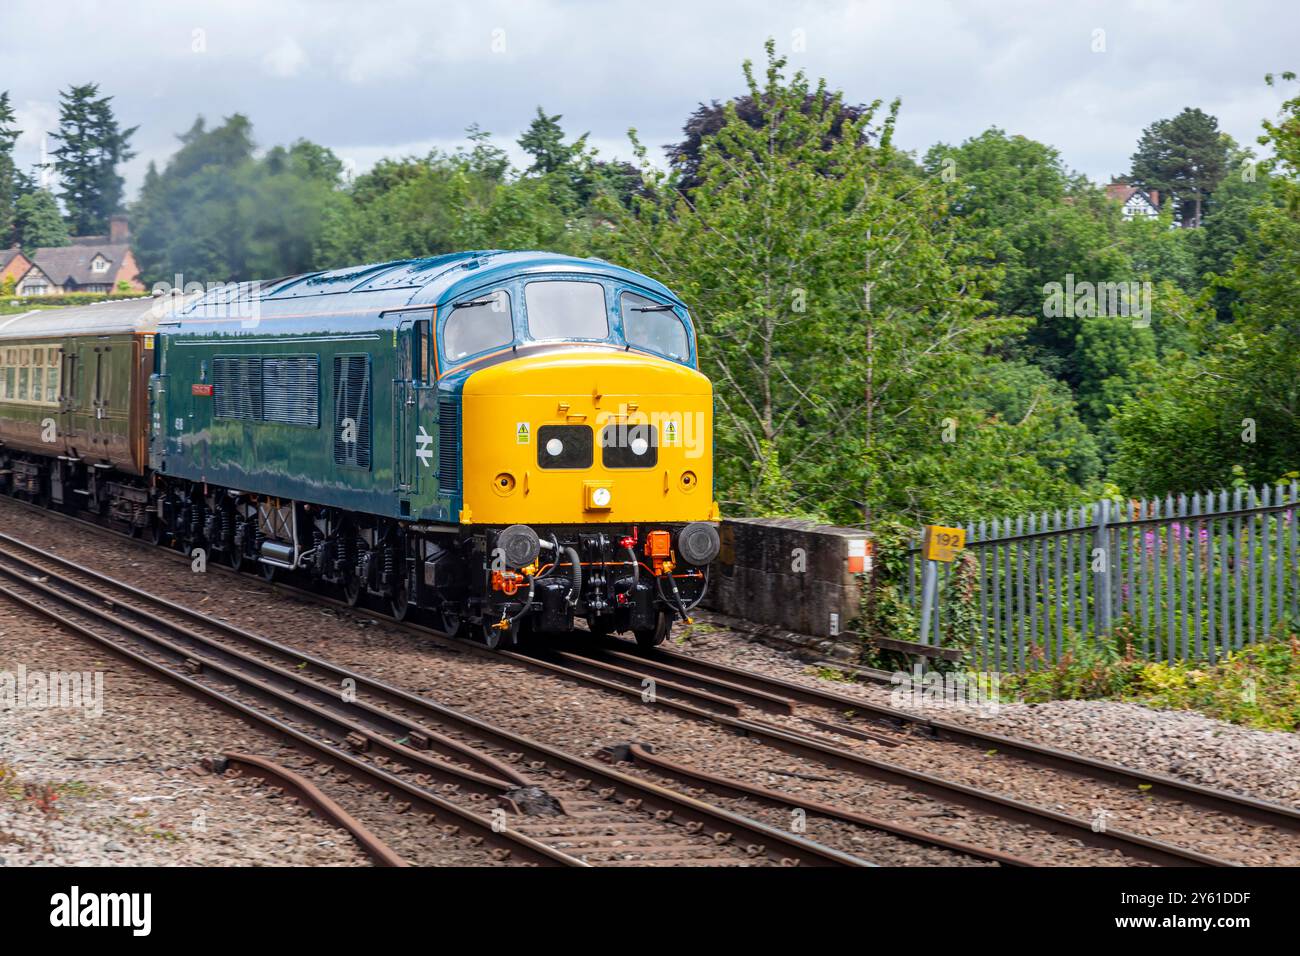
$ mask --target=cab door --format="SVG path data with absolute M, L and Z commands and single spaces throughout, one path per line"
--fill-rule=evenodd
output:
M 403 319 L 398 324 L 395 337 L 396 349 L 393 386 L 393 404 L 394 482 L 399 496 L 405 503 L 403 514 L 409 514 L 409 500 L 415 489 L 415 447 L 411 426 L 414 401 L 413 363 L 413 326 L 411 320 Z

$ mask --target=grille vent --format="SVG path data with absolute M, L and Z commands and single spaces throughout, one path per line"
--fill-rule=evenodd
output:
M 335 417 L 334 444 L 334 459 L 337 464 L 369 469 L 371 465 L 371 384 L 369 356 L 365 355 L 335 356 L 333 391 Z M 345 419 L 351 419 L 355 426 L 355 441 L 344 441 Z

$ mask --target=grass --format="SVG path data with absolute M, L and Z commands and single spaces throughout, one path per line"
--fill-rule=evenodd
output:
M 805 672 L 809 674 L 827 680 L 840 682 L 853 683 L 855 682 L 854 678 L 849 674 L 837 668 L 826 666 L 819 667 L 810 667 Z
M 679 630 L 672 638 L 674 644 L 682 646 L 694 638 L 706 636 L 718 632 L 719 628 L 703 621 L 694 621 Z
M 1257 729 L 1300 732 L 1300 636 L 1280 631 L 1271 640 L 1244 648 L 1219 661 L 1158 662 L 1146 660 L 1135 652 L 1132 632 L 1121 624 L 1107 643 L 1074 640 L 1058 662 L 1049 663 L 1039 657 L 1024 674 L 1002 674 L 1000 690 L 1004 699 L 1027 702 L 1041 702 L 1066 699 L 1105 699 L 1130 701 L 1161 709 L 1191 710 L 1232 723 Z

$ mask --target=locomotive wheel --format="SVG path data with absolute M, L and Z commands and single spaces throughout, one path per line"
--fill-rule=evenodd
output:
M 156 546 L 162 546 L 165 542 L 167 538 L 167 533 L 162 523 L 155 517 L 150 522 L 149 528 L 150 528 L 149 540 Z
M 241 551 L 231 541 L 223 551 L 223 556 L 228 567 L 235 571 L 240 571 L 244 562 L 244 557 Z
M 643 648 L 650 648 L 661 645 L 671 631 L 672 617 L 666 612 L 660 610 L 655 627 L 647 629 L 639 629 L 634 631 L 635 638 L 638 645 Z
M 513 622 L 508 629 L 500 629 L 492 626 L 494 622 L 485 622 L 472 626 L 472 635 L 483 645 L 489 649 L 494 650 L 502 646 L 509 648 L 518 644 L 520 635 L 521 625 L 518 621 Z
M 451 637 L 463 637 L 465 626 L 460 616 L 453 611 L 444 610 L 441 615 L 443 633 Z
M 405 619 L 410 609 L 409 596 L 407 586 L 403 582 L 390 598 L 390 608 L 392 616 L 395 620 L 400 622 Z
M 343 584 L 342 593 L 343 599 L 348 607 L 356 607 L 360 601 L 362 593 L 361 581 L 356 575 L 352 574 L 347 576 Z
M 474 626 L 473 631 L 479 643 L 491 650 L 497 649 L 502 643 L 507 632 L 493 627 L 490 622 L 484 622 Z
M 272 565 L 262 562 L 260 565 L 260 572 L 263 580 L 269 583 L 274 582 L 277 574 L 278 568 Z

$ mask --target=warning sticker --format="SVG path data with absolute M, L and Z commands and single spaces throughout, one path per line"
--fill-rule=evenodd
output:
M 670 447 L 678 445 L 679 436 L 678 423 L 670 419 L 664 422 L 663 444 Z
M 144 338 L 143 347 L 146 350 L 154 350 L 154 334 L 146 334 L 142 337 Z
M 516 443 L 519 445 L 528 445 L 530 442 L 530 424 L 527 422 L 519 422 L 516 426 Z

